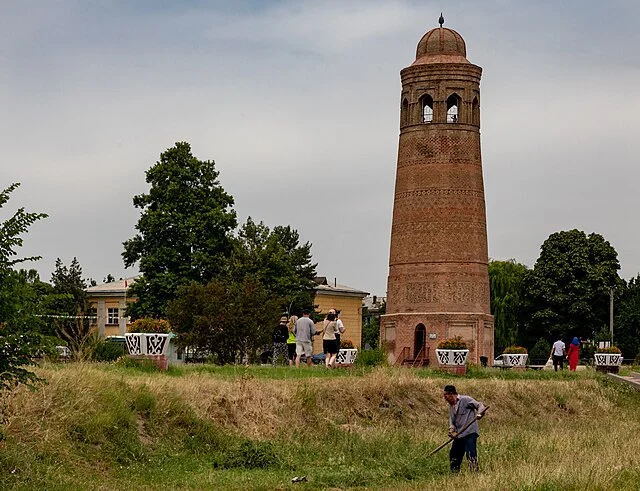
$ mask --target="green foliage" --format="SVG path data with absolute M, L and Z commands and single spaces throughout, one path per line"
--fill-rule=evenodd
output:
M 94 348 L 92 358 L 96 361 L 114 361 L 125 355 L 124 343 L 113 342 L 108 340 L 100 340 Z
M 622 285 L 615 291 L 618 297 L 615 303 L 614 336 L 615 343 L 627 354 L 640 353 L 640 274 Z
M 17 250 L 23 243 L 22 235 L 26 233 L 31 225 L 48 215 L 41 213 L 28 213 L 21 207 L 12 216 L 0 223 L 0 391 L 9 390 L 19 383 L 32 384 L 40 379 L 24 367 L 32 363 L 34 357 L 45 354 L 50 348 L 43 336 L 33 331 L 42 325 L 41 319 L 33 317 L 36 312 L 40 299 L 40 282 L 36 272 L 14 271 L 14 265 L 26 261 L 39 259 L 39 257 L 16 258 Z M 0 209 L 9 201 L 10 195 L 20 184 L 14 183 L 0 192 Z
M 316 270 L 316 264 L 312 263 L 311 246 L 309 242 L 300 245 L 298 232 L 288 226 L 276 226 L 271 230 L 261 222 L 256 224 L 250 216 L 235 236 L 233 252 L 229 264 L 230 281 L 241 282 L 247 278 L 261 284 L 280 300 L 280 311 L 301 316 L 303 308 L 313 309 L 313 304 Z
M 215 280 L 205 285 L 194 283 L 179 289 L 176 300 L 171 302 L 168 309 L 168 318 L 178 336 L 177 341 L 179 345 L 196 349 L 207 354 L 215 355 L 217 363 L 221 364 L 241 362 L 245 356 L 251 361 L 256 360 L 258 348 L 271 343 L 273 327 L 281 312 L 280 308 L 281 300 L 275 297 L 260 283 L 248 278 L 239 283 Z
M 467 349 L 467 343 L 463 340 L 461 336 L 455 336 L 455 337 L 441 341 L 437 344 L 437 349 L 460 350 Z
M 501 261 L 493 260 L 489 262 L 490 295 L 491 301 L 491 312 L 494 317 L 495 345 L 497 353 L 503 350 L 505 346 L 516 343 L 519 338 L 522 321 L 523 283 L 524 277 L 529 268 L 512 259 L 507 261 Z
M 163 319 L 143 318 L 139 318 L 132 323 L 128 329 L 130 333 L 152 333 L 167 334 L 171 332 L 171 327 L 168 321 Z
M 380 332 L 380 315 L 383 315 L 386 311 L 386 303 L 382 302 L 380 307 L 374 312 L 370 311 L 367 307 L 363 307 L 362 312 L 362 346 L 368 346 L 374 349 L 378 347 Z
M 131 305 L 129 313 L 133 318 L 146 317 L 164 318 L 168 302 L 175 298 L 177 289 L 192 282 L 205 283 L 220 275 L 232 250 L 231 231 L 236 227 L 236 215 L 233 209 L 233 198 L 223 189 L 218 180 L 219 173 L 213 161 L 202 161 L 192 156 L 190 144 L 178 141 L 175 146 L 162 153 L 158 162 L 146 172 L 146 181 L 150 186 L 150 192 L 133 197 L 134 206 L 142 210 L 136 228 L 138 232 L 134 237 L 124 242 L 123 258 L 126 268 L 138 263 L 142 275 L 130 288 L 132 294 L 138 296 L 138 301 Z
M 227 468 L 256 469 L 262 469 L 280 466 L 281 460 L 277 452 L 277 448 L 273 443 L 266 441 L 243 440 L 241 443 L 226 450 L 223 458 L 219 465 L 220 467 Z
M 503 351 L 503 353 L 510 354 L 526 354 L 528 353 L 527 349 L 521 346 L 515 345 L 510 345 L 512 346 L 507 346 Z
M 532 349 L 530 350 L 529 355 L 529 359 L 533 361 L 534 360 L 540 361 L 543 360 L 547 360 L 551 351 L 552 346 L 550 342 L 543 338 L 539 338 L 536 342 Z
M 620 267 L 615 249 L 601 235 L 593 233 L 588 235 L 576 229 L 551 234 L 541 247 L 541 253 L 533 269 L 526 274 L 524 280 L 524 289 L 526 300 L 526 316 L 527 320 L 522 338 L 525 344 L 530 345 L 533 341 L 542 337 L 549 339 L 569 339 L 574 336 L 591 338 L 600 327 L 608 324 L 610 288 L 620 283 L 617 271 Z
M 358 355 L 355 362 L 355 367 L 365 367 L 384 366 L 388 364 L 387 358 L 386 354 L 382 348 L 374 348 L 376 349 L 364 350 L 359 350 Z

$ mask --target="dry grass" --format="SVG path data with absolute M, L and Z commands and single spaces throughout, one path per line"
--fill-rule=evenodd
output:
M 77 489 L 107 489 L 131 480 L 135 489 L 252 489 L 286 489 L 291 476 L 305 474 L 311 479 L 309 485 L 296 485 L 296 489 L 343 489 L 361 486 L 382 489 L 422 489 L 452 485 L 452 479 L 458 489 L 494 490 L 583 489 L 603 490 L 640 489 L 640 410 L 640 394 L 588 372 L 537 379 L 530 376 L 501 378 L 492 372 L 479 373 L 477 378 L 454 379 L 460 393 L 467 393 L 491 406 L 488 417 L 483 420 L 479 449 L 483 473 L 448 475 L 446 450 L 429 459 L 428 451 L 446 440 L 447 410 L 440 389 L 452 380 L 434 372 L 387 369 L 377 369 L 360 375 L 289 377 L 285 368 L 280 378 L 264 378 L 260 369 L 239 370 L 236 376 L 188 368 L 177 374 L 145 373 L 92 364 L 41 367 L 37 373 L 49 381 L 34 392 L 23 387 L 5 398 L 5 442 L 0 443 L 0 468 L 13 469 L 15 475 L 0 475 L 0 484 L 30 489 L 51 489 L 51 483 L 73 484 Z M 149 461 L 165 463 L 162 480 L 142 469 L 142 464 Z M 236 455 L 233 465 L 219 455 Z

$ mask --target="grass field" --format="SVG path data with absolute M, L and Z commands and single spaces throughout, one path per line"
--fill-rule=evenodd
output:
M 79 489 L 227 489 L 234 490 L 257 489 L 448 489 L 503 490 L 640 490 L 640 393 L 588 370 L 576 373 L 524 372 L 475 369 L 466 377 L 452 377 L 436 371 L 383 368 L 328 371 L 319 367 L 299 368 L 189 366 L 164 373 L 112 364 L 43 365 L 36 372 L 49 382 L 33 391 L 23 387 L 2 399 L 4 441 L 0 441 L 0 489 L 74 490 Z M 458 476 L 449 475 L 447 449 L 429 458 L 430 451 L 446 440 L 447 407 L 441 393 L 445 383 L 455 383 L 460 393 L 466 393 L 492 407 L 481 423 L 481 436 L 478 442 L 481 472 L 476 475 L 465 470 Z M 306 476 L 308 483 L 291 484 L 293 476 Z

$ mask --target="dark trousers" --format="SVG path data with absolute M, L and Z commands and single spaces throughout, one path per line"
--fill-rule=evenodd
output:
M 336 356 L 339 351 L 340 347 L 340 333 L 337 333 L 335 334 L 337 347 Z
M 475 471 L 479 470 L 478 464 L 476 442 L 478 437 L 478 433 L 473 433 L 466 436 L 454 439 L 449 453 L 450 461 L 450 468 L 452 472 L 459 472 L 464 455 L 466 454 L 469 467 L 470 470 Z
M 561 371 L 562 369 L 563 371 L 563 364 L 564 356 L 553 355 L 553 362 L 554 370 L 557 371 L 559 365 Z

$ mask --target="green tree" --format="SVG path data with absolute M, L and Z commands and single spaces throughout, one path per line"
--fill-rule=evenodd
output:
M 274 298 L 278 298 L 280 302 L 280 311 L 300 315 L 303 308 L 313 308 L 313 304 L 316 270 L 316 264 L 312 263 L 311 246 L 309 242 L 300 245 L 298 232 L 289 226 L 276 226 L 271 230 L 261 222 L 256 224 L 250 217 L 240 229 L 234 241 L 234 247 L 229 266 L 229 275 L 232 281 L 239 282 L 250 279 L 264 286 Z
M 146 317 L 164 317 L 168 302 L 175 297 L 177 288 L 195 281 L 203 284 L 217 277 L 224 269 L 232 248 L 230 233 L 236 226 L 236 216 L 233 208 L 233 198 L 223 189 L 218 180 L 219 173 L 213 161 L 201 161 L 192 155 L 190 145 L 184 141 L 162 153 L 159 161 L 146 172 L 146 181 L 150 186 L 150 192 L 133 197 L 134 206 L 141 209 L 141 215 L 136 227 L 138 233 L 124 243 L 123 259 L 126 268 L 138 263 L 142 275 L 130 289 L 138 298 L 137 302 L 131 305 L 129 312 L 133 318 Z
M 618 294 L 618 298 L 615 304 L 614 335 L 614 344 L 618 346 L 622 351 L 625 358 L 633 358 L 640 354 L 640 274 L 617 289 Z
M 36 303 L 37 292 L 30 286 L 30 281 L 35 282 L 38 274 L 14 271 L 14 265 L 25 261 L 39 259 L 39 257 L 17 258 L 17 249 L 23 245 L 22 237 L 33 223 L 47 216 L 43 213 L 27 213 L 24 208 L 19 208 L 12 216 L 0 223 L 0 391 L 10 389 L 19 383 L 32 383 L 38 379 L 34 373 L 24 368 L 38 352 L 43 350 L 45 346 L 42 336 L 31 329 L 37 321 L 32 317 L 33 311 L 29 309 Z M 0 208 L 7 204 L 12 192 L 20 185 L 15 183 L 0 191 Z
M 75 256 L 69 267 L 65 266 L 59 257 L 57 258 L 54 271 L 51 278 L 53 289 L 48 301 L 48 311 L 52 313 L 52 323 L 55 329 L 55 334 L 66 342 L 76 358 L 85 358 L 88 354 L 86 349 L 91 333 L 91 327 L 87 309 L 87 296 L 85 290 L 87 285 L 82 276 L 82 267 Z
M 541 253 L 533 269 L 526 273 L 524 280 L 524 290 L 526 301 L 526 323 L 524 335 L 525 342 L 530 346 L 541 337 L 550 340 L 556 338 L 569 339 L 574 336 L 592 338 L 595 332 L 608 325 L 609 313 L 609 292 L 611 287 L 621 283 L 617 273 L 620 267 L 615 249 L 601 235 L 593 233 L 588 235 L 576 229 L 551 234 L 541 247 Z
M 271 342 L 272 333 L 280 312 L 280 300 L 258 282 L 252 279 L 247 278 L 241 282 L 232 282 L 215 280 L 205 285 L 194 283 L 179 288 L 176 299 L 169 303 L 168 317 L 180 345 L 213 356 L 214 361 L 220 364 L 237 363 L 246 358 L 251 362 L 257 358 L 260 349 Z
M 493 260 L 489 262 L 490 295 L 491 301 L 491 312 L 494 317 L 495 341 L 495 353 L 501 353 L 505 347 L 516 344 L 519 339 L 522 315 L 523 280 L 528 269 L 525 265 L 518 263 L 513 259 L 505 261 Z

